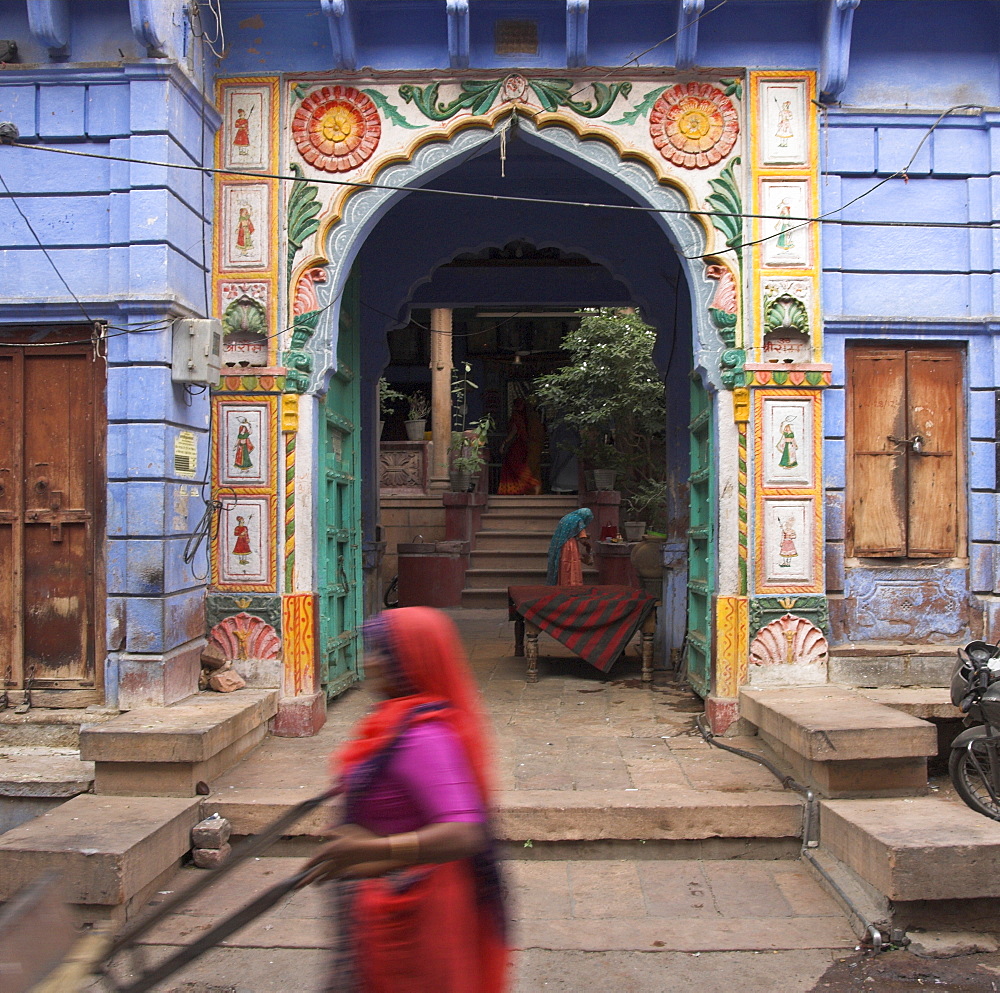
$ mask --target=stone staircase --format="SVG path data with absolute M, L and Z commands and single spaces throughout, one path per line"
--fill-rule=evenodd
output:
M 505 496 L 490 496 L 489 508 L 482 517 L 481 529 L 476 535 L 461 605 L 467 608 L 502 608 L 507 606 L 507 588 L 512 585 L 533 585 L 545 583 L 548 549 L 552 535 L 560 518 L 580 505 L 575 495 Z M 596 571 L 591 568 L 584 573 L 596 583 Z
M 759 738 L 777 763 L 819 794 L 819 841 L 810 861 L 837 884 L 831 895 L 851 894 L 852 903 L 883 932 L 944 928 L 995 931 L 1000 930 L 1000 877 L 993 869 L 1000 854 L 1000 824 L 976 813 L 956 801 L 928 794 L 927 759 L 938 753 L 938 730 L 925 718 L 952 719 L 957 715 L 941 689 L 932 697 L 927 688 L 860 690 L 834 685 L 771 688 L 743 687 L 740 697 L 742 717 L 756 727 Z M 843 907 L 855 919 L 854 909 Z

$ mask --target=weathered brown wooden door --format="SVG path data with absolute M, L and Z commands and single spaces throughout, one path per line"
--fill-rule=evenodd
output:
M 962 351 L 954 348 L 853 346 L 847 351 L 849 554 L 865 557 L 947 558 L 964 554 L 964 505 L 962 481 L 964 429 L 962 423 Z
M 10 703 L 30 702 L 34 706 L 82 706 L 101 701 L 100 662 L 103 658 L 103 572 L 102 555 L 104 484 L 104 363 L 95 359 L 88 329 L 64 328 L 39 340 L 55 342 L 83 340 L 80 344 L 40 347 L 36 344 L 13 345 L 9 335 L 0 344 L 0 670 Z

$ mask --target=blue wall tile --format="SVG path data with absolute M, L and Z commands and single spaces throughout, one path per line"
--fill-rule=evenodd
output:
M 846 582 L 845 571 L 845 549 L 842 542 L 827 542 L 825 546 L 826 561 L 825 565 L 826 573 L 827 592 L 838 592 L 843 590 Z
M 970 540 L 974 542 L 979 541 L 994 542 L 1000 539 L 1000 532 L 998 532 L 997 503 L 997 493 L 988 493 L 974 492 L 969 495 L 970 518 L 969 525 L 969 532 Z
M 37 89 L 35 85 L 8 85 L 0 86 L 0 118 L 15 124 L 22 139 L 29 139 L 36 136 L 36 99 Z
M 854 127 L 832 126 L 824 134 L 823 146 L 826 153 L 826 170 L 833 173 L 845 174 L 854 173 L 872 176 L 875 172 L 875 130 L 870 127 Z
M 823 429 L 825 437 L 845 437 L 845 391 L 841 389 L 828 389 L 823 392 Z
M 39 87 L 38 98 L 38 123 L 39 135 L 43 137 L 75 137 L 85 134 L 85 115 L 86 87 L 79 85 L 43 85 Z
M 87 89 L 87 131 L 90 138 L 125 135 L 129 133 L 129 87 L 124 82 L 106 85 L 90 85 Z
M 972 543 L 970 549 L 970 587 L 975 592 L 992 592 L 996 582 L 997 572 L 996 567 L 998 546 L 992 544 Z
M 995 436 L 996 426 L 996 393 L 992 390 L 970 390 L 968 399 L 969 407 L 968 413 L 969 433 L 972 438 L 992 440 Z
M 828 490 L 825 494 L 825 505 L 826 537 L 828 541 L 842 541 L 845 537 L 845 493 L 840 490 Z
M 996 444 L 991 441 L 971 441 L 970 446 L 969 485 L 974 489 L 996 489 Z
M 843 440 L 835 439 L 829 439 L 824 441 L 824 482 L 827 487 L 841 490 L 846 484 L 845 459 L 845 444 Z

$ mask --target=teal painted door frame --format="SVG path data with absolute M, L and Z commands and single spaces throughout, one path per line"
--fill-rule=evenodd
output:
M 338 341 L 337 367 L 320 407 L 318 468 L 317 561 L 319 625 L 320 678 L 329 698 L 337 695 L 361 678 L 359 640 L 363 613 L 362 540 L 361 522 L 360 437 L 359 314 L 358 276 L 352 272 L 342 297 Z
M 716 486 L 713 415 L 711 398 L 697 374 L 692 374 L 690 416 L 690 469 L 689 484 L 690 518 L 687 534 L 688 540 L 687 632 L 685 657 L 688 681 L 694 690 L 705 699 L 709 695 L 712 675 L 713 609 L 716 554 Z

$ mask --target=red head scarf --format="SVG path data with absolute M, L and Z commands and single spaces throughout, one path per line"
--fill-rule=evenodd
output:
M 396 738 L 402 725 L 430 719 L 441 720 L 449 725 L 461 742 L 480 789 L 484 804 L 490 804 L 492 788 L 485 718 L 480 707 L 478 691 L 470 671 L 456 626 L 448 616 L 433 608 L 411 607 L 386 611 L 366 623 L 366 634 L 388 658 L 388 663 L 395 668 L 396 682 L 407 686 L 413 692 L 383 701 L 356 728 L 355 738 L 334 755 L 334 771 L 343 781 L 358 765 L 375 755 Z M 441 702 L 446 706 L 433 710 L 422 709 Z

